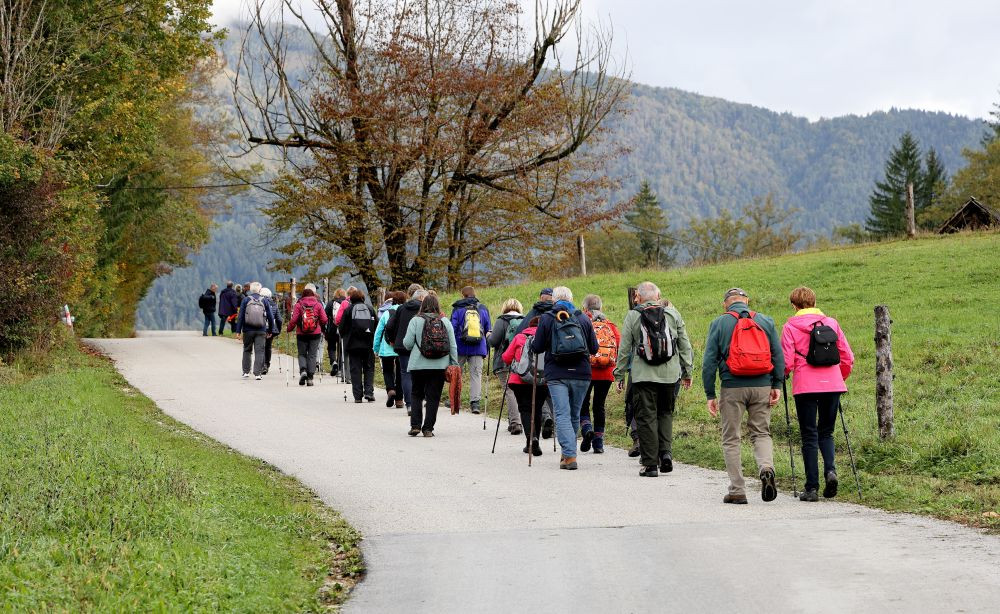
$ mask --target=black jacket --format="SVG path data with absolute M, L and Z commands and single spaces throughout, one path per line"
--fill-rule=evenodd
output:
M 219 297 L 220 301 L 218 307 L 218 312 L 220 316 L 224 318 L 237 313 L 242 301 L 242 297 L 232 288 L 227 287 L 223 289 Z
M 410 321 L 418 313 L 421 304 L 421 300 L 410 299 L 394 311 L 387 322 L 385 328 L 384 337 L 393 339 L 393 347 L 397 354 L 405 356 L 410 356 L 410 351 L 405 348 L 403 341 Z
M 353 330 L 353 312 L 355 305 L 364 304 L 364 301 L 351 301 L 351 304 L 346 309 L 339 325 L 339 331 L 344 340 L 344 349 L 347 351 L 367 350 L 372 351 L 375 328 L 377 322 L 375 310 L 368 306 L 372 316 L 371 326 L 365 331 L 357 331 Z
M 525 315 L 523 320 L 518 327 L 516 332 L 519 333 L 528 327 L 531 320 L 535 317 L 551 311 L 553 305 L 553 301 L 538 301 L 533 306 L 531 310 Z
M 204 294 L 199 297 L 199 306 L 205 315 L 214 314 L 217 304 L 217 299 L 215 293 L 208 289 Z
M 332 299 L 325 305 L 325 310 L 327 317 L 327 324 L 325 332 L 325 336 L 329 342 L 334 343 L 340 338 L 339 330 L 335 321 L 335 316 L 342 301 L 348 299 Z

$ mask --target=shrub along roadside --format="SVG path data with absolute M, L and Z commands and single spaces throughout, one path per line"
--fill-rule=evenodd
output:
M 238 454 L 163 415 L 150 400 L 133 390 L 106 360 L 70 346 L 48 358 L 50 371 L 29 379 L 8 366 L 0 376 L 0 518 L 0 592 L 5 605 L 16 610 L 183 610 L 320 611 L 340 603 L 364 571 L 358 544 L 361 536 L 299 483 L 262 462 Z

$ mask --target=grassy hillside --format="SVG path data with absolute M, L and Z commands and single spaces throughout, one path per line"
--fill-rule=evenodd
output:
M 696 351 L 696 386 L 681 395 L 675 430 L 675 456 L 679 461 L 723 468 L 717 422 L 708 416 L 700 383 L 700 365 L 708 324 L 721 311 L 722 291 L 731 286 L 743 286 L 751 295 L 753 308 L 772 315 L 780 325 L 793 313 L 786 297 L 795 286 L 808 285 L 817 291 L 820 308 L 839 319 L 857 355 L 857 364 L 844 401 L 867 503 L 890 509 L 930 514 L 1000 529 L 1000 392 L 997 373 L 1000 362 L 1000 315 L 990 301 L 997 288 L 997 274 L 1000 269 L 1000 234 L 978 234 L 885 243 L 690 269 L 548 280 L 509 288 L 483 289 L 478 293 L 495 315 L 504 298 L 514 296 L 529 306 L 543 285 L 569 285 L 578 302 L 589 292 L 602 295 L 609 317 L 620 324 L 627 308 L 627 288 L 647 278 L 655 282 L 683 313 Z M 887 303 L 894 321 L 892 334 L 896 370 L 895 391 L 896 440 L 879 442 L 874 407 L 873 306 Z M 791 486 L 783 404 L 774 415 L 772 426 L 776 436 L 777 468 L 786 488 Z M 609 420 L 613 441 L 624 446 L 623 400 L 612 391 L 609 401 L 614 413 Z M 850 499 L 852 480 L 839 424 L 837 438 L 842 491 Z M 747 472 L 755 471 L 748 446 L 743 449 Z M 801 461 L 795 459 L 801 486 Z
M 0 366 L 0 540 L 0 609 L 19 611 L 321 611 L 339 602 L 362 569 L 357 543 L 361 537 L 303 486 L 261 462 L 239 455 L 170 419 L 120 377 L 107 360 L 83 354 L 72 346 L 47 361 L 49 370 L 30 378 L 21 373 L 39 373 L 39 365 Z

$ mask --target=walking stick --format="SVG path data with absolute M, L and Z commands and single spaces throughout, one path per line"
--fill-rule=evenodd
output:
M 537 378 L 537 360 L 532 360 L 532 371 L 533 375 L 532 388 L 531 415 L 531 423 L 528 449 L 529 467 L 531 467 L 532 463 L 534 439 L 534 426 L 536 410 Z M 530 351 L 529 347 L 525 347 L 525 351 Z
M 481 368 L 480 376 L 481 384 L 481 388 L 483 392 L 483 430 L 487 430 L 488 390 L 490 381 L 487 377 L 485 384 L 483 382 L 483 371 Z M 484 360 L 484 365 L 487 369 L 490 368 L 490 348 L 487 346 L 487 354 Z M 501 414 L 502 412 L 502 405 L 501 407 Z
M 501 402 L 501 407 L 498 415 L 495 436 L 491 453 L 495 453 L 495 448 L 497 443 L 500 423 L 502 419 L 506 396 L 506 392 L 508 388 L 509 378 L 509 372 L 505 379 L 502 394 L 500 398 Z M 508 406 L 508 416 L 510 411 Z
M 838 408 L 841 418 L 842 425 L 849 454 L 852 469 L 855 479 L 859 497 L 859 501 L 862 497 L 862 492 L 859 477 L 857 472 L 852 447 L 849 438 L 849 436 L 843 409 L 839 397 L 838 399 Z
M 795 475 L 794 460 L 794 455 L 792 443 L 792 430 L 789 411 L 786 378 L 782 382 L 782 386 L 786 415 L 787 433 L 790 457 L 790 461 L 793 484 L 793 495 L 797 497 L 797 483 Z

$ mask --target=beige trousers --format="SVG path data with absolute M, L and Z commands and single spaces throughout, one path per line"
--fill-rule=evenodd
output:
M 753 448 L 758 471 L 768 468 L 773 470 L 773 446 L 770 430 L 771 409 L 768 404 L 770 391 L 770 387 L 747 387 L 743 388 L 721 388 L 719 398 L 722 438 L 722 448 L 730 481 L 729 494 L 745 495 L 745 482 L 742 471 L 741 448 L 741 430 L 743 414 L 747 413 L 747 425 Z

